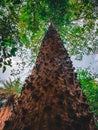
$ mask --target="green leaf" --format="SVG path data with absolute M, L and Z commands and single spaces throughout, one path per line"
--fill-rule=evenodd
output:
M 3 58 L 0 58 L 0 62 L 3 62 Z
M 18 49 L 16 47 L 11 49 L 11 53 L 14 57 L 16 54 L 15 54 Z
M 2 64 L 0 64 L 0 69 L 2 66 Z
M 4 45 L 7 46 L 11 46 L 11 43 L 9 42 L 5 42 Z
M 6 66 L 3 66 L 3 74 L 6 70 Z
M 29 41 L 26 35 L 27 34 L 23 34 L 22 39 L 24 43 L 28 43 Z

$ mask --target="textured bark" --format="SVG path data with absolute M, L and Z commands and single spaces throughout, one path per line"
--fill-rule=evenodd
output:
M 15 95 L 8 96 L 7 92 L 3 92 L 3 94 L 1 91 L 0 98 L 1 100 L 5 98 L 7 101 L 3 107 L 0 111 L 0 130 L 3 130 L 4 124 L 5 126 L 5 121 L 8 120 L 11 115 L 14 102 L 15 102 Z M 17 100 L 16 99 L 16 101 L 17 101 Z
M 7 118 L 9 118 L 11 114 L 11 110 L 9 106 L 3 106 L 5 107 L 1 109 L 0 112 L 0 130 L 2 130 L 5 124 L 5 121 L 9 119 Z
M 8 121 L 6 121 L 5 126 L 3 130 L 94 130 L 94 122 L 93 117 L 89 110 L 89 106 L 86 102 L 85 100 L 85 96 L 83 95 L 81 90 L 81 86 L 77 80 L 77 75 L 74 71 L 74 68 L 66 50 L 63 45 L 61 40 L 57 32 L 53 26 L 51 25 L 48 30 L 43 40 L 37 60 L 34 68 L 33 69 L 32 73 L 28 78 L 22 90 L 21 95 L 18 100 L 18 102 L 14 107 L 13 113 L 12 114 Z

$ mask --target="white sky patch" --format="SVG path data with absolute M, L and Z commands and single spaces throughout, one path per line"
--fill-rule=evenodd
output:
M 80 61 L 79 59 L 79 61 L 74 59 L 77 57 L 73 56 L 71 57 L 73 58 L 71 58 L 73 62 L 73 66 L 76 68 L 79 68 L 88 69 L 93 73 L 94 73 L 98 74 L 98 54 L 93 54 L 89 55 L 84 55 L 82 60 Z
M 83 27 L 83 26 L 85 22 L 84 18 L 82 19 L 76 20 L 71 23 L 75 24 L 79 25 L 77 26 Z

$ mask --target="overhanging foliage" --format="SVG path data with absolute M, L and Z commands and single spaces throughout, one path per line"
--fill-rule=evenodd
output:
M 95 9 L 98 5 L 98 4 L 97 0 L 91 1 L 93 0 L 68 0 L 70 1 L 64 0 L 56 0 L 55 2 L 52 0 L 32 0 L 11 0 L 1 0 L 0 3 L 1 3 L 0 8 L 0 48 L 1 54 L 0 63 L 0 67 L 3 67 L 3 73 L 6 69 L 6 65 L 11 65 L 11 57 L 15 55 L 17 50 L 19 46 L 25 45 L 27 47 L 31 48 L 35 48 L 35 54 L 37 50 L 38 52 L 38 45 L 41 41 L 44 34 L 51 21 L 53 22 L 59 31 L 61 35 L 64 42 L 68 48 L 71 55 L 81 54 L 82 55 L 85 53 L 89 54 L 91 51 L 95 52 L 98 47 L 97 42 L 98 44 L 98 40 L 96 37 L 98 33 L 97 23 L 95 22 L 97 18 L 98 17 Z M 89 45 L 88 41 L 90 41 Z M 82 22 L 81 21 L 78 20 L 82 20 Z

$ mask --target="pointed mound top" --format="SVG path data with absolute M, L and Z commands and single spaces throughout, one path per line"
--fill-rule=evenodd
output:
M 48 31 L 47 31 L 43 40 L 47 39 L 48 38 L 46 37 L 51 38 L 49 37 L 54 38 L 55 35 L 59 35 L 58 34 L 54 25 L 52 24 L 54 23 L 51 23 L 48 29 Z
M 56 75 L 57 72 L 60 76 L 61 73 L 65 73 L 62 75 L 66 75 L 67 69 L 69 68 L 73 69 L 72 63 L 68 55 L 67 51 L 62 43 L 62 41 L 53 24 L 52 23 L 49 27 L 48 31 L 47 31 L 43 40 L 43 42 L 40 49 L 39 54 L 37 58 L 36 65 L 35 63 L 35 68 L 33 69 L 33 73 L 35 76 L 35 72 L 40 75 L 41 75 L 43 79 L 49 78 L 49 79 L 53 80 L 53 78 L 57 79 L 56 78 L 57 73 Z
M 43 75 L 44 71 L 45 70 L 49 68 L 52 70 L 54 70 L 59 67 L 59 65 L 61 65 L 65 64 L 67 58 L 69 58 L 67 51 L 62 43 L 62 41 L 57 31 L 56 30 L 56 29 L 52 23 L 51 24 L 48 29 L 48 31 L 47 31 L 43 40 L 43 42 L 40 49 L 39 54 L 37 58 L 36 64 L 36 68 L 38 68 L 37 71 L 39 70 L 41 74 L 41 71 Z M 54 74 L 54 71 L 49 72 Z M 65 69 L 63 68 L 65 67 L 61 68 L 61 69 Z M 69 66 L 72 67 L 72 66 L 73 65 Z M 38 67 L 39 66 L 41 67 Z M 55 66 L 55 69 L 54 68 Z
M 56 30 L 55 25 L 54 27 L 53 23 L 51 23 L 48 29 L 48 30 L 45 35 L 43 39 L 43 41 L 40 49 L 40 53 L 38 54 L 46 52 L 45 53 L 46 55 L 46 53 L 52 56 L 51 57 L 53 56 L 54 57 L 56 56 L 54 55 L 59 55 L 60 54 L 61 56 L 61 52 L 64 56 L 65 55 L 67 54 L 68 55 L 66 50 L 63 44 L 62 45 L 62 41 L 60 37 L 60 36 Z M 40 57 L 42 57 L 42 55 L 39 55 L 37 59 Z M 65 52 L 67 53 L 62 53 Z
M 53 23 L 51 22 L 49 27 L 48 30 L 48 31 L 51 30 L 55 30 L 56 32 L 56 29 Z

